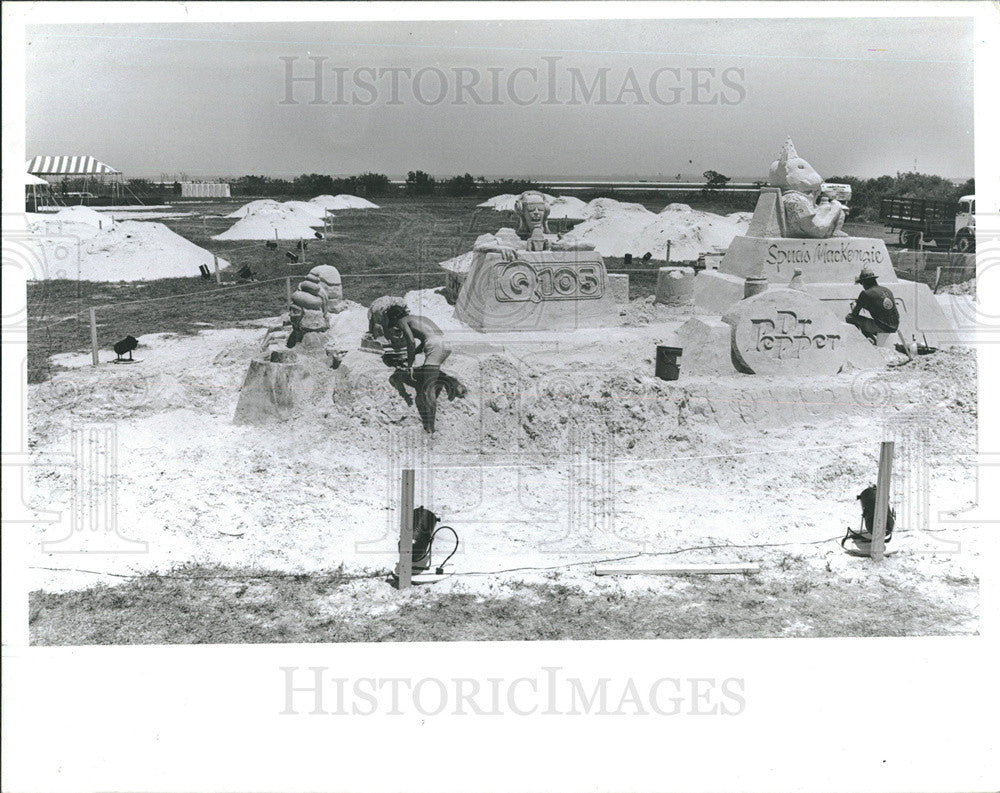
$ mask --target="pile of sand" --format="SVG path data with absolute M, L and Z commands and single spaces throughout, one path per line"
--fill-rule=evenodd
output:
M 379 206 L 363 198 L 346 194 L 340 194 L 336 196 L 322 195 L 311 199 L 309 203 L 315 204 L 326 210 L 372 209 L 379 209 Z
M 289 240 L 322 238 L 315 229 L 323 226 L 326 213 L 322 207 L 312 202 L 292 201 L 281 203 L 268 199 L 248 203 L 227 217 L 242 217 L 239 221 L 226 231 L 214 236 L 214 240 Z
M 294 221 L 304 225 L 317 226 L 322 226 L 324 212 L 308 202 L 292 201 L 281 203 L 268 199 L 251 202 L 225 217 L 243 219 L 254 216 L 272 216 Z
M 257 213 L 261 211 L 271 211 L 280 209 L 281 203 L 273 199 L 262 199 L 249 202 L 236 210 L 225 217 L 232 219 L 241 219 L 251 214 Z
M 520 195 L 506 194 L 502 194 L 493 197 L 477 205 L 479 208 L 488 208 L 497 211 L 508 211 L 513 212 L 515 209 L 515 203 Z M 548 194 L 543 194 L 551 205 L 556 200 L 556 197 Z
M 639 204 L 619 202 L 609 198 L 597 198 L 589 203 L 590 217 L 565 235 L 564 240 L 592 243 L 603 256 L 622 257 L 627 254 L 641 256 L 648 252 L 657 260 L 686 261 L 696 260 L 700 255 L 727 249 L 734 237 L 744 235 L 749 225 L 750 213 L 735 213 L 725 216 L 693 210 L 685 204 L 671 204 L 658 214 L 651 212 Z
M 102 207 L 99 212 L 113 220 L 146 220 L 168 218 L 173 218 L 190 217 L 194 216 L 195 212 L 171 211 L 147 211 L 143 210 L 127 211 L 119 209 L 107 210 Z
M 252 214 L 239 221 L 226 231 L 212 237 L 212 239 L 221 241 L 234 240 L 307 240 L 323 237 L 321 232 L 317 232 L 311 225 L 293 217 L 284 212 L 261 212 Z
M 725 250 L 736 236 L 745 235 L 752 213 L 740 212 L 724 216 L 694 210 L 686 204 L 672 203 L 658 214 L 650 211 L 641 204 L 600 197 L 586 203 L 575 197 L 549 197 L 552 208 L 550 219 L 566 218 L 581 221 L 562 238 L 568 241 L 591 243 L 603 256 L 620 258 L 628 254 L 640 257 L 649 252 L 655 260 L 692 261 L 704 254 Z M 500 211 L 513 211 L 517 196 L 504 194 L 478 205 Z M 466 271 L 471 260 L 464 254 L 440 265 L 446 269 Z
M 290 210 L 297 213 L 299 212 L 322 221 L 327 215 L 327 209 L 312 201 L 292 201 L 287 201 L 282 204 L 282 208 Z
M 78 205 L 64 208 L 55 213 L 52 218 L 63 223 L 72 223 L 85 224 L 99 229 L 108 228 L 113 224 L 110 218 L 99 213 L 89 207 Z
M 84 218 L 83 222 L 62 222 L 60 227 L 49 219 L 29 225 L 30 238 L 24 243 L 34 249 L 39 265 L 33 269 L 35 280 L 66 279 L 90 281 L 141 281 L 165 278 L 198 276 L 202 264 L 214 269 L 214 255 L 172 231 L 161 223 L 126 220 L 117 222 L 113 228 L 99 229 L 89 223 L 87 213 L 75 212 L 71 215 Z M 228 266 L 228 262 L 220 258 L 219 268 Z M 106 226 L 111 222 L 108 218 L 100 217 Z
M 105 220 L 104 226 L 107 227 L 107 220 L 123 219 L 134 220 L 185 217 L 191 216 L 195 213 L 188 211 L 177 211 L 170 205 L 116 205 L 114 206 L 100 206 L 93 210 L 87 207 L 74 207 L 66 208 L 55 206 L 44 206 L 38 208 L 38 213 L 51 221 L 57 219 L 61 211 L 71 210 L 72 214 L 63 216 L 63 218 L 78 222 L 89 222 L 93 220 L 93 216 L 88 213 L 94 210 Z M 79 209 L 88 209 L 87 213 L 80 213 Z
M 561 196 L 553 199 L 550 203 L 550 219 L 560 219 L 583 220 L 589 217 L 589 204 L 574 196 Z

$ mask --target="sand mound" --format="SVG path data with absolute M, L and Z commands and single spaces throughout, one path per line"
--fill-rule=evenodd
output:
M 501 194 L 477 205 L 479 208 L 488 208 L 497 211 L 514 211 L 514 204 L 520 195 L 506 194 Z M 551 205 L 556 199 L 556 197 L 543 193 Z
M 117 222 L 113 229 L 98 230 L 86 223 L 63 223 L 61 231 L 54 228 L 51 221 L 36 224 L 29 229 L 34 233 L 27 244 L 34 246 L 44 266 L 35 275 L 38 280 L 63 278 L 90 281 L 140 281 L 164 278 L 197 276 L 202 263 L 214 269 L 214 255 L 158 223 L 127 220 Z M 67 237 L 74 237 L 74 245 L 67 245 Z M 228 262 L 220 259 L 220 267 L 228 266 Z
M 323 216 L 312 209 L 305 209 L 296 205 L 300 202 L 287 202 L 280 206 L 279 210 L 264 210 L 252 214 L 273 215 L 279 215 L 285 219 L 293 221 L 305 225 L 319 228 L 324 225 Z
M 550 219 L 560 219 L 583 220 L 590 216 L 587 203 L 574 196 L 561 196 L 555 198 L 551 203 Z
M 292 217 L 289 212 L 280 210 L 272 212 L 263 211 L 251 214 L 239 221 L 226 231 L 214 236 L 213 239 L 222 241 L 231 240 L 294 240 L 318 238 L 318 233 L 310 224 L 322 225 L 322 221 L 312 218 L 309 224 L 296 217 Z
M 192 217 L 196 214 L 194 212 L 174 211 L 145 211 L 141 210 L 131 211 L 125 211 L 120 209 L 110 210 L 106 210 L 102 207 L 100 211 L 106 217 L 116 220 L 148 220 L 166 218 Z
M 111 219 L 88 207 L 84 206 L 72 206 L 60 210 L 53 215 L 53 218 L 64 223 L 77 223 L 89 225 L 98 228 L 109 228 L 112 223 Z
M 213 237 L 217 240 L 264 240 L 281 239 L 285 240 L 312 239 L 317 235 L 314 229 L 324 226 L 322 207 L 308 202 L 290 201 L 282 204 L 268 200 L 248 204 L 239 211 L 247 210 L 246 215 L 227 231 Z
M 316 204 L 327 210 L 370 209 L 379 209 L 379 206 L 363 198 L 346 194 L 340 194 L 336 196 L 322 195 L 311 199 L 309 203 Z
M 658 261 L 694 261 L 701 255 L 726 250 L 735 236 L 745 234 L 753 213 L 739 212 L 725 216 L 694 210 L 686 204 L 674 203 L 667 206 L 658 214 L 651 212 L 642 205 L 603 197 L 594 199 L 586 204 L 573 196 L 554 199 L 552 218 L 585 218 L 561 238 L 567 241 L 591 243 L 605 257 L 643 256 L 647 251 Z M 458 273 L 466 273 L 471 263 L 471 253 L 466 253 L 439 264 L 443 269 Z M 480 207 L 492 203 L 492 209 L 512 208 L 516 196 L 506 195 L 494 197 Z
M 622 257 L 626 254 L 641 256 L 648 252 L 657 260 L 667 260 L 669 243 L 669 260 L 674 261 L 691 261 L 704 254 L 727 248 L 734 237 L 744 234 L 749 224 L 750 213 L 735 213 L 727 217 L 693 210 L 685 204 L 670 204 L 659 214 L 652 213 L 640 204 L 620 202 L 607 198 L 597 198 L 589 203 L 590 218 L 565 235 L 565 240 L 592 243 L 603 256 Z
M 310 201 L 286 201 L 280 206 L 284 209 L 290 210 L 295 213 L 304 213 L 304 214 L 322 221 L 326 214 L 324 207 Z
M 263 210 L 277 210 L 281 208 L 281 203 L 272 199 L 261 199 L 249 202 L 225 217 L 232 219 L 240 219 Z

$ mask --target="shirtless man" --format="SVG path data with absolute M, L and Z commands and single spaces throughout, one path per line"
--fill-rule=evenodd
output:
M 397 329 L 401 332 L 407 348 L 406 363 L 407 369 L 412 369 L 417 352 L 421 352 L 425 355 L 423 365 L 413 370 L 414 380 L 417 384 L 416 403 L 425 431 L 433 433 L 435 429 L 436 401 L 437 395 L 435 387 L 439 378 L 441 367 L 451 352 L 439 327 L 429 319 L 418 315 L 410 315 L 405 306 L 394 305 L 387 308 L 384 315 L 386 330 Z

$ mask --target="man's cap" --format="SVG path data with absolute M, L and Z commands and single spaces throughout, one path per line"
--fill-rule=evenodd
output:
M 874 279 L 877 277 L 869 266 L 863 266 L 860 273 L 855 280 L 855 283 L 860 283 L 866 280 L 870 279 Z

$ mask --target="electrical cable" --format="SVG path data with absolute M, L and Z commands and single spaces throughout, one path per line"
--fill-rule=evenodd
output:
M 455 554 L 459 547 L 459 538 L 457 533 L 451 526 L 443 525 L 437 528 L 431 536 L 427 551 L 429 566 L 433 566 L 431 563 L 431 555 L 434 541 L 438 533 L 444 530 L 448 530 L 453 534 L 455 541 L 454 547 L 449 555 L 440 564 L 435 567 L 437 574 L 443 574 L 443 569 L 446 564 Z

